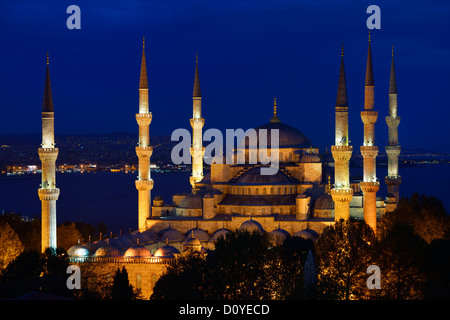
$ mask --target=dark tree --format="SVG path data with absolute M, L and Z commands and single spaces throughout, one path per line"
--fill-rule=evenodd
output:
M 128 274 L 126 268 L 123 266 L 121 271 L 119 267 L 113 279 L 113 283 L 111 289 L 111 300 L 133 300 L 136 298 L 136 294 L 134 293 L 132 285 L 129 283 Z
M 163 299 L 170 300 L 194 300 L 207 298 L 209 285 L 206 279 L 208 277 L 209 273 L 206 267 L 205 257 L 201 254 L 195 251 L 189 251 L 188 253 L 181 256 L 173 264 L 168 266 L 166 274 L 161 277 L 157 282 L 154 288 L 151 298 L 157 300 Z
M 419 195 L 415 192 L 411 198 L 402 198 L 399 202 L 397 209 L 384 215 L 380 222 L 380 232 L 382 237 L 386 233 L 388 233 L 390 228 L 397 223 L 409 225 L 413 228 L 413 231 L 425 240 L 429 244 L 434 240 L 447 238 L 450 234 L 450 217 L 447 213 L 441 201 L 434 197 L 429 197 L 425 195 Z
M 373 264 L 372 247 L 376 239 L 372 229 L 363 221 L 341 220 L 330 226 L 325 228 L 317 241 L 315 246 L 317 261 L 318 293 L 320 298 L 327 299 L 347 300 L 350 299 L 360 299 L 366 294 L 366 283 L 367 275 L 366 273 L 368 266 Z
M 3 272 L 0 278 L 0 296 L 3 298 L 14 298 L 21 295 L 35 291 L 39 292 L 67 297 L 71 296 L 72 292 L 67 288 L 66 283 L 67 277 L 66 272 L 68 264 L 66 260 L 64 251 L 48 249 L 44 254 L 34 251 L 26 250 L 13 261 L 8 266 Z
M 303 282 L 303 270 L 302 266 L 307 252 L 311 247 L 312 243 L 303 239 L 295 238 L 286 241 L 281 245 L 273 246 L 267 233 L 262 234 L 237 231 L 229 234 L 225 237 L 216 241 L 215 250 L 211 251 L 207 256 L 194 252 L 181 255 L 176 261 L 158 281 L 151 299 L 243 299 L 247 300 L 260 299 L 284 299 L 302 296 Z
M 400 300 L 413 299 L 422 299 L 425 280 L 424 265 L 427 246 L 425 241 L 418 235 L 414 231 L 411 225 L 400 223 L 395 223 L 383 236 L 376 245 L 377 263 L 381 270 L 381 297 L 384 299 L 396 299 Z

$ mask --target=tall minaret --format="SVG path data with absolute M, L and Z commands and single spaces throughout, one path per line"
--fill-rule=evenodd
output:
M 151 194 L 151 190 L 153 187 L 153 181 L 150 175 L 150 160 L 153 150 L 152 146 L 150 146 L 149 126 L 152 120 L 152 114 L 149 110 L 148 87 L 148 82 L 145 55 L 145 38 L 143 41 L 143 47 L 140 78 L 139 87 L 139 112 L 136 116 L 136 120 L 139 126 L 139 142 L 136 148 L 136 153 L 138 157 L 138 167 L 139 171 L 138 180 L 134 181 L 138 192 L 138 230 L 141 232 L 146 230 L 146 221 L 151 215 L 151 208 L 150 204 Z
M 376 234 L 376 193 L 379 189 L 379 181 L 377 181 L 376 172 L 376 157 L 378 153 L 378 148 L 375 144 L 375 125 L 378 116 L 378 112 L 374 110 L 374 86 L 372 60 L 370 34 L 369 30 L 369 39 L 365 84 L 365 94 L 364 111 L 361 112 L 361 117 L 364 124 L 364 137 L 363 146 L 359 147 L 363 158 L 363 181 L 359 184 L 363 193 L 363 206 L 364 220 L 373 230 Z
M 395 73 L 394 62 L 394 52 L 392 46 L 392 57 L 389 90 L 389 116 L 386 116 L 386 120 L 389 130 L 389 139 L 388 146 L 384 147 L 388 156 L 388 174 L 385 178 L 385 181 L 388 188 L 388 193 L 394 194 L 396 203 L 399 201 L 399 186 L 401 183 L 401 178 L 398 171 L 398 158 L 401 148 L 398 142 L 398 126 L 400 122 L 400 118 L 397 114 L 397 90 Z
M 198 54 L 196 57 L 196 66 L 194 83 L 193 96 L 193 117 L 189 120 L 193 131 L 192 145 L 191 149 L 192 163 L 192 174 L 190 178 L 190 183 L 192 187 L 193 192 L 197 191 L 196 190 L 195 184 L 203 178 L 203 157 L 205 148 L 202 145 L 202 130 L 205 121 L 201 114 L 201 95 L 199 75 L 198 64 Z
M 344 62 L 344 50 L 342 46 L 340 71 L 336 104 L 335 109 L 335 145 L 330 148 L 335 162 L 335 183 L 334 187 L 331 191 L 331 195 L 335 204 L 335 221 L 342 219 L 349 219 L 350 215 L 350 202 L 353 196 L 353 191 L 350 186 L 349 169 L 349 163 L 352 153 L 352 146 L 349 145 L 348 130 L 348 104 L 345 75 Z
M 55 163 L 58 155 L 59 149 L 55 148 L 54 131 L 54 114 L 51 89 L 49 70 L 49 59 L 47 54 L 47 64 L 45 85 L 42 112 L 42 141 L 41 148 L 38 149 L 39 156 L 42 164 L 42 179 L 41 188 L 37 190 L 41 203 L 41 251 L 44 253 L 47 248 L 52 248 L 56 249 L 57 245 L 56 205 L 56 200 L 58 199 L 60 191 L 56 186 L 56 172 Z

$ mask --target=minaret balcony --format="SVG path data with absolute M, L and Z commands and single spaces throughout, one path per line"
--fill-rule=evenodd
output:
M 360 181 L 360 187 L 363 193 L 367 193 L 374 192 L 376 193 L 379 189 L 380 185 L 379 181 L 369 182 Z
M 153 152 L 153 147 L 151 146 L 139 146 L 135 148 L 137 156 L 140 158 L 142 157 L 143 158 L 147 157 L 150 158 Z
M 190 119 L 190 123 L 192 128 L 198 128 L 196 127 L 202 128 L 204 126 L 205 120 L 205 119 L 201 117 L 199 118 L 192 118 Z
M 386 154 L 389 156 L 397 156 L 399 155 L 401 151 L 401 147 L 398 145 L 394 145 L 396 146 L 385 146 Z
M 360 146 L 360 151 L 363 157 L 366 158 L 375 158 L 378 154 L 378 146 Z
M 362 121 L 365 125 L 368 124 L 375 124 L 377 120 L 378 116 L 378 112 L 376 111 L 361 111 L 361 117 Z
M 349 188 L 343 189 L 339 189 L 333 188 L 335 189 L 331 189 L 330 193 L 333 199 L 333 201 L 338 202 L 349 202 L 352 200 L 353 196 L 353 189 Z
M 136 120 L 139 126 L 149 126 L 152 120 L 152 113 L 150 112 L 148 113 L 137 113 L 136 116 Z
M 401 117 L 399 116 L 386 116 L 385 119 L 388 126 L 388 127 L 393 128 L 394 128 L 398 127 L 401 120 Z
M 402 180 L 401 176 L 397 175 L 399 176 L 386 176 L 385 178 L 385 182 L 387 186 L 394 185 L 400 185 L 402 181 Z
M 351 158 L 353 147 L 351 146 L 331 146 L 331 150 L 333 157 L 335 161 L 347 161 Z
M 151 190 L 153 187 L 154 183 L 155 182 L 151 179 L 147 180 L 136 180 L 135 183 L 136 189 L 139 191 Z
M 57 148 L 39 148 L 38 151 L 39 156 L 41 161 L 43 162 L 50 161 L 56 161 L 57 155 L 58 157 L 59 149 Z

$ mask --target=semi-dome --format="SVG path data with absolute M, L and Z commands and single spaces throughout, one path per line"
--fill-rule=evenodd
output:
M 137 245 L 134 246 L 129 248 L 125 251 L 124 258 L 146 258 L 151 257 L 151 253 L 148 249 L 143 246 Z
M 321 159 L 319 155 L 318 154 L 310 153 L 306 153 L 301 157 L 300 162 L 303 163 L 320 163 L 321 161 Z
M 331 195 L 330 194 L 326 194 L 321 196 L 315 201 L 315 205 L 314 207 L 315 209 L 324 210 L 331 210 L 335 208 L 335 205 Z
M 80 244 L 78 244 L 73 246 L 68 249 L 67 254 L 72 257 L 86 257 L 90 255 L 90 252 L 88 248 Z
M 97 257 L 117 257 L 121 256 L 121 255 L 120 251 L 116 248 L 110 245 L 106 246 L 104 246 L 97 249 L 95 252 L 94 256 Z
M 267 147 L 270 148 L 271 146 L 271 130 L 274 129 L 280 130 L 278 131 L 279 139 L 279 148 L 300 148 L 309 147 L 312 145 L 310 141 L 302 132 L 295 128 L 286 124 L 274 121 L 255 128 L 256 134 L 256 139 L 259 147 L 259 133 L 261 129 L 267 129 Z M 250 139 L 246 138 L 245 145 L 246 147 L 253 146 L 252 144 L 249 144 L 249 140 Z
M 252 232 L 263 233 L 264 231 L 264 230 L 260 223 L 254 220 L 247 220 L 239 227 L 239 231 L 245 231 Z
M 162 247 L 158 249 L 157 249 L 153 256 L 155 258 L 171 258 L 175 257 L 175 254 L 179 254 L 180 252 L 175 248 L 169 245 L 166 245 Z
M 277 184 L 284 185 L 296 183 L 295 179 L 289 177 L 286 173 L 279 169 L 276 174 L 270 175 L 261 175 L 261 167 L 256 167 L 250 169 L 246 171 L 240 176 L 236 180 L 233 184 L 248 185 L 273 185 Z
M 213 234 L 209 240 L 213 242 L 217 240 L 221 237 L 225 238 L 227 234 L 231 232 L 231 230 L 225 228 L 221 228 L 221 229 L 216 230 Z
M 202 199 L 202 195 L 200 194 L 189 194 L 181 200 L 179 204 L 179 208 L 192 209 L 202 209 L 203 202 Z

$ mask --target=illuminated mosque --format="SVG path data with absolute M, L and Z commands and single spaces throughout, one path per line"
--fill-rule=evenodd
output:
M 397 115 L 397 94 L 393 51 L 392 55 L 389 91 L 389 116 L 385 117 L 389 132 L 389 141 L 385 149 L 388 156 L 388 175 L 384 178 L 389 192 L 384 198 L 376 195 L 380 185 L 376 175 L 376 159 L 379 147 L 375 145 L 375 124 L 379 115 L 374 106 L 374 85 L 370 33 L 369 36 L 365 84 L 364 107 L 361 111 L 364 139 L 360 151 L 363 158 L 363 177 L 357 181 L 350 179 L 349 163 L 354 148 L 349 144 L 348 119 L 349 108 L 346 85 L 343 48 L 341 57 L 335 113 L 335 145 L 330 147 L 331 154 L 327 152 L 321 154 L 305 134 L 296 128 L 283 122 L 283 117 L 278 115 L 277 104 L 274 99 L 273 115 L 268 115 L 268 123 L 255 128 L 256 132 L 263 129 L 277 129 L 279 137 L 278 157 L 279 161 L 278 171 L 271 175 L 260 174 L 265 165 L 260 160 L 255 164 L 249 164 L 250 151 L 248 139 L 242 150 L 234 149 L 235 153 L 244 152 L 246 163 L 238 163 L 236 156 L 233 163 L 227 163 L 217 155 L 208 172 L 203 171 L 204 150 L 202 132 L 205 120 L 202 116 L 202 95 L 200 87 L 199 64 L 196 58 L 193 93 L 192 140 L 191 150 L 192 170 L 190 181 L 193 192 L 173 194 L 171 203 L 165 203 L 160 196 L 151 197 L 153 182 L 150 172 L 150 159 L 153 151 L 149 131 L 152 120 L 152 113 L 149 108 L 148 84 L 144 41 L 139 84 L 139 108 L 136 118 L 139 129 L 139 140 L 136 149 L 139 173 L 135 185 L 138 192 L 138 229 L 127 234 L 102 238 L 98 241 L 75 245 L 67 251 L 71 261 L 80 263 L 89 262 L 98 263 L 115 271 L 118 266 L 125 266 L 129 275 L 130 283 L 136 288 L 141 289 L 145 297 L 149 297 L 157 280 L 164 271 L 165 267 L 186 250 L 191 249 L 206 253 L 213 248 L 216 240 L 235 230 L 269 233 L 275 243 L 290 237 L 301 237 L 315 241 L 323 229 L 338 220 L 352 217 L 363 219 L 376 232 L 377 219 L 385 213 L 395 209 L 398 201 L 401 178 L 398 173 L 398 157 L 400 153 L 398 142 L 398 126 L 401 118 Z M 42 145 L 39 149 L 39 155 L 42 162 L 42 184 L 38 191 L 42 206 L 42 250 L 56 246 L 56 203 L 59 193 L 55 179 L 55 162 L 59 151 L 55 148 L 53 124 L 54 117 L 48 61 L 42 115 Z M 266 150 L 270 151 L 270 136 Z

